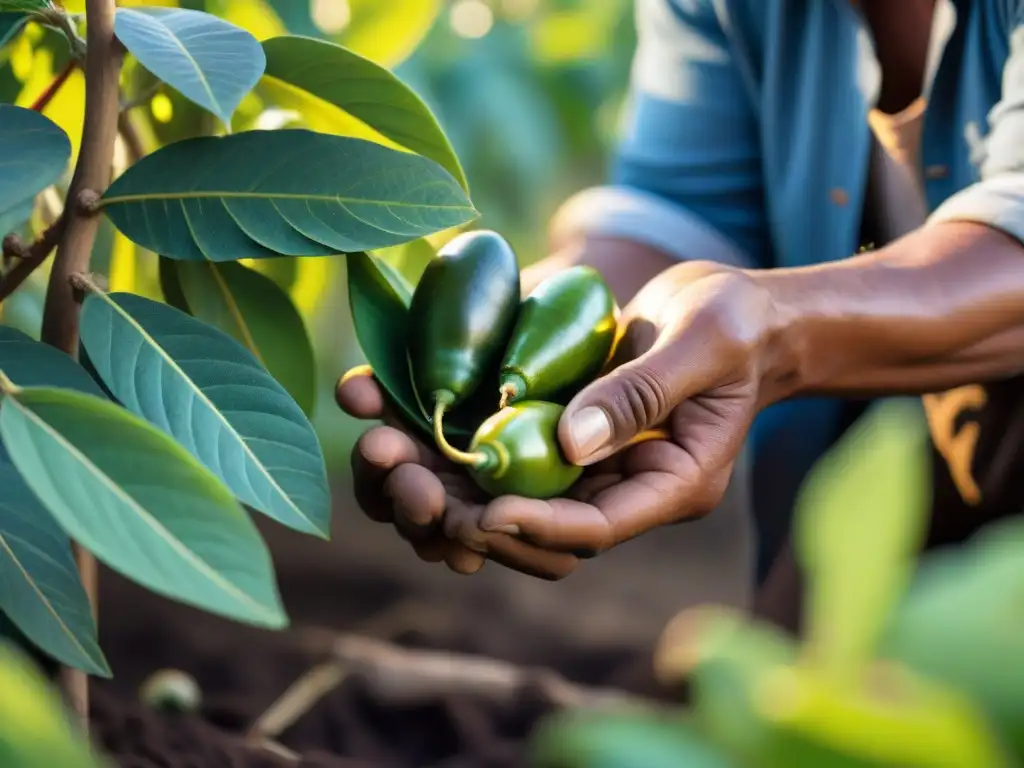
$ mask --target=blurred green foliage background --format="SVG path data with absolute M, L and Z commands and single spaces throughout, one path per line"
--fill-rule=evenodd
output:
M 469 177 L 473 201 L 482 215 L 477 225 L 498 230 L 512 242 L 524 265 L 544 256 L 548 216 L 570 193 L 602 180 L 626 89 L 635 38 L 632 0 L 267 0 L 119 0 L 119 6 L 164 5 L 203 9 L 244 27 L 261 40 L 284 33 L 329 37 L 392 69 L 428 103 L 451 140 Z M 332 472 L 347 473 L 349 448 L 362 427 L 340 413 L 333 403 L 333 385 L 347 367 L 363 362 L 348 317 L 344 259 L 307 259 L 250 265 L 269 272 L 287 286 L 313 334 L 319 365 L 320 393 L 315 418 Z M 234 130 L 291 126 L 352 135 L 373 133 L 334 107 L 265 79 L 237 111 Z M 157 87 L 137 65 L 125 73 L 127 90 L 138 95 L 130 117 L 146 152 L 161 143 L 210 131 L 209 116 L 167 87 Z M 0 57 L 0 95 L 18 105 L 29 106 L 65 65 L 64 45 L 55 34 L 31 25 Z M 94 266 L 111 274 L 111 287 L 160 297 L 156 261 L 105 224 L 94 254 Z M 84 80 L 77 70 L 44 112 L 68 133 L 76 150 L 81 134 Z M 46 271 L 41 269 L 5 308 L 5 321 L 32 334 L 37 333 Z M 431 253 L 421 242 L 385 254 L 413 278 Z M 70 12 L 84 11 L 84 0 L 64 0 Z

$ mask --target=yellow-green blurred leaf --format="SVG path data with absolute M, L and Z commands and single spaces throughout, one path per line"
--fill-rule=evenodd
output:
M 968 699 L 893 665 L 879 665 L 869 669 L 863 679 L 850 684 L 818 676 L 813 668 L 780 667 L 762 679 L 755 694 L 759 712 L 772 727 L 772 738 L 763 745 L 757 763 L 766 768 L 822 768 L 836 764 L 849 768 L 1009 768 L 1012 764 L 980 712 Z
M 903 592 L 924 533 L 930 490 L 926 424 L 918 406 L 905 400 L 891 400 L 872 408 L 815 467 L 798 497 L 794 523 L 795 544 L 808 586 L 806 610 L 807 641 L 810 653 L 819 666 L 840 677 L 852 673 L 872 655 L 882 627 Z
M 35 669 L 24 655 L 8 642 L 0 640 L 0 746 L 0 764 L 6 768 L 98 768 L 105 764 L 93 753 L 83 735 L 74 727 L 57 694 L 49 688 L 43 676 Z
M 1024 664 L 1024 607 L 1019 600 L 1024 591 L 1024 522 L 1017 517 L 993 525 L 954 551 L 927 554 L 904 603 L 899 607 L 883 639 L 881 653 L 968 695 L 983 709 L 1018 758 L 1024 761 Z
M 345 46 L 384 66 L 395 67 L 410 56 L 430 30 L 444 5 L 440 0 L 361 0 L 347 0 L 349 11 L 349 23 L 337 39 Z

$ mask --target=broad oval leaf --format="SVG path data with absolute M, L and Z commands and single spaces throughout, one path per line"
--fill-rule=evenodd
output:
M 99 646 L 90 604 L 80 579 L 67 534 L 61 529 L 23 480 L 1 444 L 0 447 L 0 585 L 0 609 L 30 641 L 63 664 L 103 677 L 110 677 L 110 669 Z
M 115 226 L 132 241 L 172 259 L 222 261 L 290 255 L 317 256 L 353 252 L 399 244 L 471 221 L 477 214 L 464 191 L 445 169 L 426 158 L 359 139 L 321 134 L 300 128 L 269 131 L 249 131 L 222 137 L 203 137 L 174 143 L 143 158 L 112 183 L 100 200 Z
M 243 98 L 255 85 L 264 71 L 265 57 L 258 40 L 247 31 L 205 12 L 179 8 L 118 8 L 115 17 L 115 35 L 145 68 L 197 104 L 208 110 L 227 124 Z
M 281 605 L 268 549 L 245 511 L 219 481 L 172 438 L 113 402 L 72 391 L 47 388 L 24 388 L 5 395 L 0 406 L 0 434 L 22 478 L 69 535 L 108 566 L 157 593 L 238 620 L 276 629 L 288 623 Z
M 433 114 L 419 96 L 387 69 L 337 44 L 305 37 L 281 36 L 264 41 L 262 45 L 266 55 L 265 75 L 301 89 L 332 104 L 360 120 L 399 145 L 439 163 L 468 191 L 468 182 L 455 152 Z
M 308 416 L 312 414 L 316 397 L 316 368 L 314 350 L 303 319 L 285 291 L 271 278 L 236 263 L 190 262 L 170 261 L 168 268 L 176 272 L 175 282 L 190 315 L 224 331 L 248 349 L 267 370 L 288 392 Z
M 126 293 L 92 293 L 85 300 L 82 312 L 81 339 L 100 378 L 123 405 L 171 436 L 223 482 L 239 500 L 294 529 L 328 538 L 330 519 L 330 494 L 323 452 L 312 426 L 299 406 L 248 350 L 222 331 L 164 304 Z
M 100 386 L 83 367 L 67 354 L 49 345 L 35 340 L 20 330 L 7 326 L 0 326 L 0 370 L 15 384 L 22 387 L 43 386 L 73 389 L 100 397 L 104 396 Z
M 71 154 L 71 143 L 64 131 L 48 118 L 32 110 L 8 104 L 0 104 L 0 147 L 3 151 L 2 171 L 0 175 L 0 213 L 23 206 L 43 189 L 57 181 L 66 168 Z
M 51 689 L 42 673 L 31 663 L 26 655 L 9 642 L 0 640 L 0 718 L 0 765 L 10 768 L 99 768 L 109 765 L 93 752 L 86 735 L 80 732 L 64 709 L 59 695 Z

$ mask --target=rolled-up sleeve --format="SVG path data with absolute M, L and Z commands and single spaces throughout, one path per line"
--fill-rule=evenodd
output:
M 980 164 L 980 179 L 946 199 L 929 217 L 929 223 L 964 220 L 982 223 L 1004 232 L 1024 244 L 1024 2 L 1015 0 L 1011 5 L 1010 53 L 1003 70 L 1001 99 L 989 114 L 990 130 L 985 140 L 983 158 Z
M 636 0 L 638 46 L 632 68 L 629 102 L 608 185 L 585 190 L 566 202 L 556 220 L 559 229 L 624 238 L 650 245 L 681 259 L 707 259 L 744 266 L 766 266 L 768 245 L 761 173 L 759 128 L 751 89 L 730 46 L 713 3 L 700 0 Z

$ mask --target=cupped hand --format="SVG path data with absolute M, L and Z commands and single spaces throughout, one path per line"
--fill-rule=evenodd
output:
M 777 316 L 769 294 L 746 272 L 706 262 L 687 262 L 672 267 L 651 280 L 623 310 L 624 334 L 608 372 L 574 396 L 559 422 L 559 439 L 567 460 L 588 467 L 588 475 L 563 498 L 549 500 L 503 497 L 489 502 L 478 520 L 479 531 L 513 534 L 549 551 L 596 554 L 657 527 L 707 515 L 721 502 L 755 414 L 767 401 L 763 385 L 780 368 L 772 342 Z M 665 438 L 629 445 L 636 436 L 655 427 L 664 432 Z M 471 540 L 471 532 L 459 529 L 460 539 Z
M 339 382 L 336 391 L 336 401 L 346 413 L 360 419 L 384 421 L 384 425 L 371 428 L 360 437 L 352 453 L 353 483 L 357 502 L 370 520 L 393 525 L 400 536 L 409 542 L 418 556 L 428 562 L 444 562 L 454 571 L 465 574 L 475 573 L 490 559 L 537 577 L 551 579 L 563 578 L 576 566 L 577 558 L 570 554 L 545 550 L 508 534 L 481 532 L 477 526 L 487 499 L 462 467 L 450 462 L 406 428 L 388 410 L 383 390 L 366 366 L 349 371 Z M 462 540 L 456 537 L 456 531 L 473 532 L 472 536 Z
M 661 525 L 702 517 L 719 504 L 761 399 L 761 383 L 772 371 L 770 340 L 775 311 L 767 294 L 745 273 L 711 263 L 689 262 L 668 269 L 645 286 L 623 311 L 624 334 L 609 372 L 579 393 L 569 404 L 559 424 L 559 438 L 567 459 L 588 468 L 565 498 L 541 500 L 507 496 L 488 501 L 465 473 L 406 431 L 388 414 L 382 390 L 366 369 L 343 377 L 337 389 L 338 404 L 349 414 L 362 419 L 384 419 L 386 424 L 364 433 L 352 455 L 358 504 L 370 518 L 392 524 L 424 560 L 444 561 L 455 571 L 472 574 L 489 559 L 538 577 L 558 579 L 573 571 L 580 557 L 591 556 Z M 637 434 L 659 426 L 667 437 L 627 447 Z

